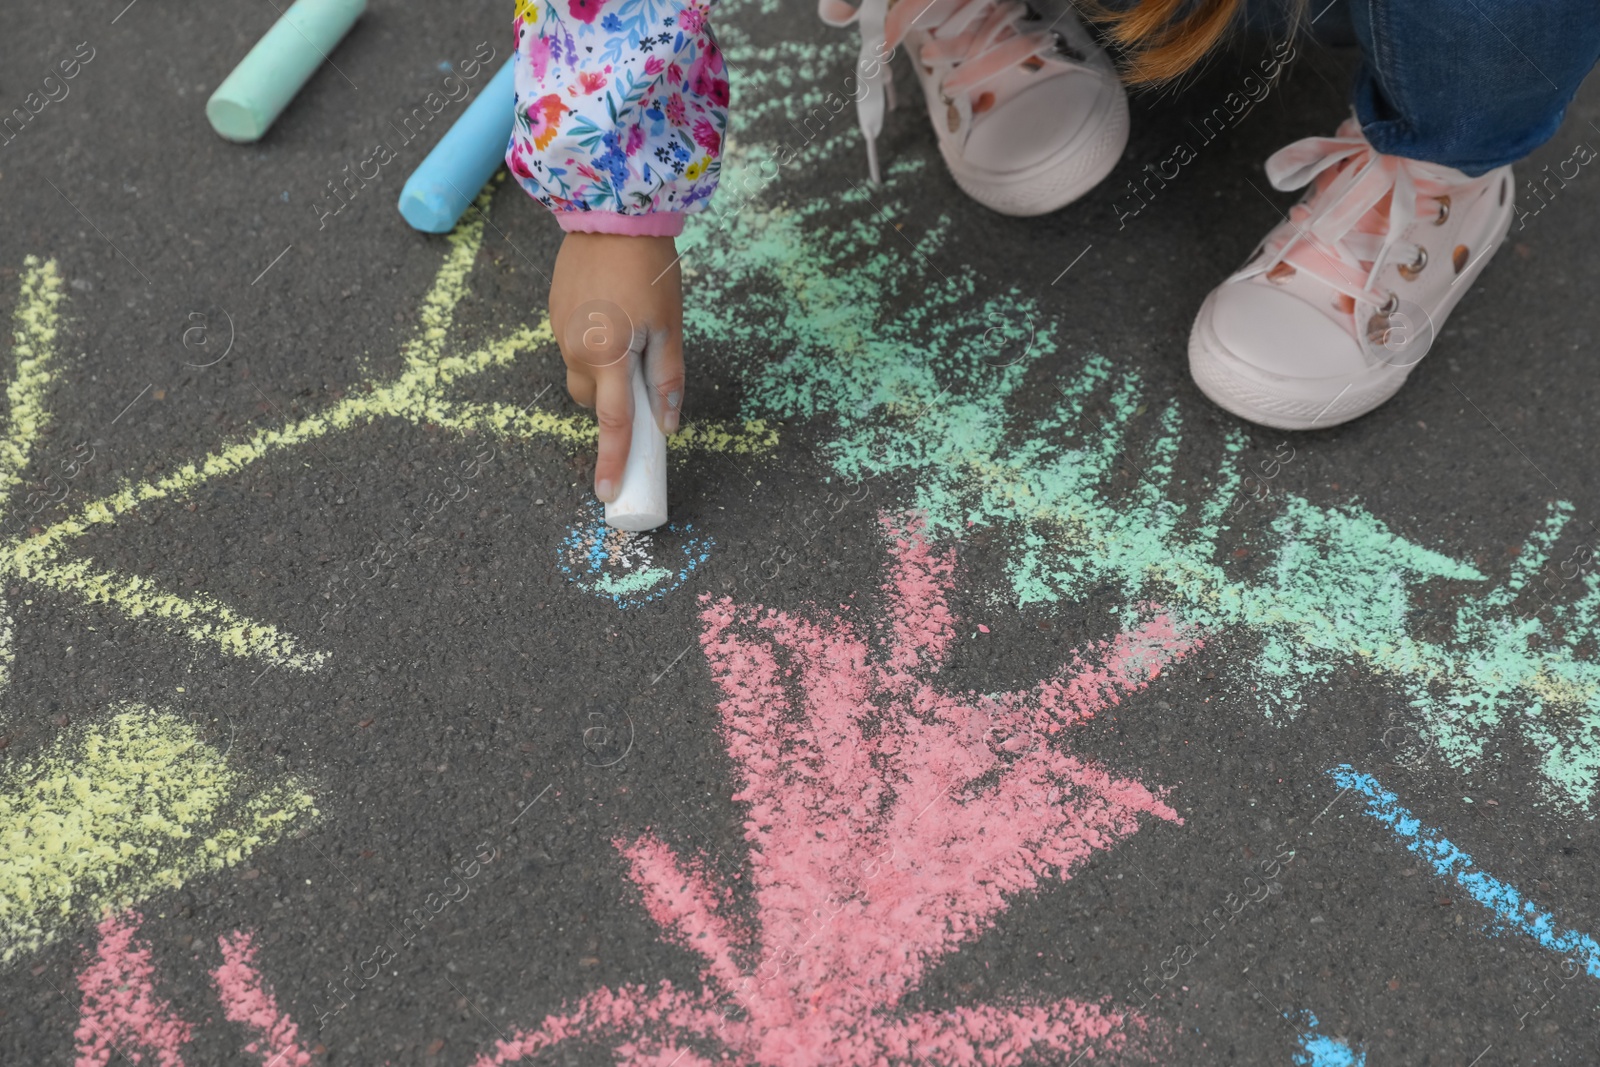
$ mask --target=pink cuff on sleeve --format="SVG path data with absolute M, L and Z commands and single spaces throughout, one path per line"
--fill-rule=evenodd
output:
M 639 236 L 660 236 L 675 237 L 682 232 L 684 222 L 682 214 L 677 212 L 661 212 L 633 215 L 602 211 L 557 211 L 552 212 L 565 232 L 589 232 Z

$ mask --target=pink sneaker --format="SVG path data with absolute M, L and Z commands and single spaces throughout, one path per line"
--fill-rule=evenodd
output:
M 1450 168 L 1375 152 L 1352 118 L 1331 138 L 1309 138 L 1286 146 L 1268 159 L 1267 176 L 1280 191 L 1311 185 L 1309 193 L 1269 235 L 1244 267 L 1210 294 L 1195 320 L 1189 343 L 1190 372 L 1202 391 L 1221 407 L 1251 422 L 1284 429 L 1322 428 L 1351 420 L 1381 405 L 1399 389 L 1508 232 L 1515 203 L 1510 165 L 1474 178 Z
M 888 57 L 904 42 L 920 80 L 941 152 L 957 184 L 976 200 L 1002 214 L 1030 217 L 1059 209 L 1093 188 L 1115 167 L 1128 141 L 1127 97 L 1112 63 L 1069 9 L 1051 23 L 1019 0 L 862 0 L 857 8 L 845 0 L 819 0 L 819 16 L 833 26 L 859 25 L 862 37 L 857 89 L 858 117 L 867 142 L 869 171 L 874 184 L 880 180 L 875 140 L 883 125 L 885 103 L 894 104 Z

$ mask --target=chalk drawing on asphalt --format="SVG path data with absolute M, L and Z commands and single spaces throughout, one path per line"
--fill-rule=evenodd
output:
M 935 687 L 958 623 L 947 602 L 955 571 L 955 550 L 932 544 L 915 518 L 883 522 L 890 563 L 877 600 L 816 607 L 802 614 L 702 595 L 701 644 L 718 689 L 721 735 L 737 774 L 733 796 L 746 806 L 747 874 L 735 888 L 671 843 L 671 827 L 616 839 L 641 901 L 667 941 L 700 956 L 703 986 L 682 989 L 671 982 L 589 991 L 532 1029 L 509 1035 L 478 1067 L 518 1062 L 558 1044 L 602 1045 L 659 1063 L 710 1045 L 718 1062 L 779 1067 L 800 1062 L 875 1063 L 898 1060 L 896 1049 L 917 1048 L 919 1062 L 956 1065 L 983 1060 L 986 1050 L 1025 1049 L 1042 1056 L 1122 1049 L 1146 1040 L 1147 1019 L 1110 1001 L 1038 998 L 928 1010 L 902 1009 L 930 969 L 993 926 L 1014 900 L 1060 880 L 1149 821 L 1182 822 L 1156 791 L 1072 753 L 1072 728 L 1143 690 L 1160 671 L 1197 647 L 1197 638 L 1151 604 L 1138 625 L 1068 657 L 1055 673 L 1024 689 L 1003 693 L 949 692 Z
M 146 900 L 195 876 L 231 867 L 317 814 L 310 791 L 291 775 L 260 782 L 219 756 L 187 721 L 167 710 L 129 704 L 57 741 L 36 757 L 15 756 L 0 765 L 0 856 L 0 965 L 48 945 L 79 916 L 93 917 Z
M 1374 777 L 1358 771 L 1349 765 L 1340 765 L 1327 772 L 1341 788 L 1351 789 L 1366 800 L 1365 814 L 1387 828 L 1398 842 L 1430 866 L 1435 876 L 1450 882 L 1487 910 L 1486 932 L 1499 936 L 1517 935 L 1529 939 L 1551 952 L 1575 961 L 1590 978 L 1600 978 L 1600 943 L 1594 936 L 1563 925 L 1552 911 L 1535 903 L 1514 886 L 1480 869 L 1466 852 L 1437 829 L 1426 826 Z
M 1109 584 L 1128 605 L 1156 598 L 1182 623 L 1254 650 L 1236 669 L 1259 685 L 1250 712 L 1289 725 L 1315 688 L 1353 665 L 1387 682 L 1411 706 L 1420 736 L 1455 768 L 1468 773 L 1509 743 L 1538 757 L 1545 794 L 1569 809 L 1592 812 L 1600 775 L 1600 649 L 1585 636 L 1600 631 L 1600 569 L 1573 579 L 1569 596 L 1544 606 L 1530 588 L 1567 531 L 1573 505 L 1557 500 L 1534 523 L 1509 571 L 1495 576 L 1401 535 L 1357 503 L 1324 507 L 1284 491 L 1246 523 L 1232 515 L 1248 457 L 1237 432 L 1209 457 L 1185 448 L 1187 415 L 1176 400 L 1154 393 L 1135 369 L 1102 355 L 1065 359 L 1061 324 L 1016 288 L 980 277 L 951 252 L 949 218 L 920 216 L 912 207 L 925 163 L 913 158 L 888 165 L 881 189 L 838 180 L 838 195 L 795 201 L 787 175 L 835 168 L 860 145 L 853 124 L 838 120 L 799 144 L 784 118 L 821 106 L 829 79 L 790 80 L 785 69 L 848 70 L 855 59 L 850 45 L 759 41 L 726 13 L 718 37 L 741 80 L 742 107 L 724 159 L 722 185 L 735 193 L 710 222 L 692 221 L 680 242 L 696 294 L 684 311 L 690 336 L 723 348 L 725 371 L 740 383 L 746 416 L 771 421 L 825 419 L 832 435 L 815 449 L 846 480 L 892 475 L 941 538 L 992 529 L 1007 550 L 1005 601 L 1042 611 Z M 1248 524 L 1249 562 L 1234 557 Z M 1443 628 L 1417 624 L 1423 607 Z M 730 11 L 757 9 L 735 0 Z
M 101 533 L 149 501 L 185 499 L 211 480 L 226 478 L 281 452 L 352 431 L 380 419 L 392 418 L 462 434 L 479 433 L 498 438 L 551 439 L 576 448 L 592 446 L 595 436 L 592 415 L 561 415 L 504 401 L 485 403 L 451 399 L 450 387 L 537 351 L 549 356 L 554 347 L 547 321 L 516 328 L 474 349 L 454 341 L 456 315 L 481 243 L 491 186 L 479 199 L 479 209 L 446 238 L 448 252 L 420 306 L 418 332 L 401 347 L 402 371 L 391 380 L 360 384 L 328 409 L 229 442 L 163 476 L 134 483 L 89 502 L 35 534 L 14 537 L 0 546 L 0 579 L 22 580 L 85 603 L 105 605 L 129 618 L 160 622 L 197 644 L 228 655 L 254 657 L 289 670 L 315 671 L 328 657 L 271 623 L 245 616 L 211 595 L 170 593 L 150 579 L 102 567 L 77 545 L 86 534 Z M 53 262 L 30 257 L 25 262 L 12 347 L 11 416 L 0 444 L 0 509 L 4 508 L 50 420 L 44 401 L 52 385 L 63 295 L 60 274 Z M 675 451 L 763 452 L 776 445 L 776 431 L 756 420 L 740 424 L 690 424 L 672 440 Z M 8 669 L 14 653 L 8 612 L 0 622 L 0 665 Z
M 203 456 L 160 476 L 123 485 L 33 532 L 16 535 L 0 544 L 0 691 L 9 685 L 16 654 L 14 624 L 5 586 L 15 584 L 84 605 L 101 606 L 139 624 L 155 623 L 185 638 L 200 650 L 265 661 L 269 667 L 309 673 L 326 665 L 329 656 L 275 623 L 245 615 L 211 593 L 174 593 L 150 578 L 106 567 L 85 551 L 84 538 L 105 533 L 153 501 L 182 501 L 215 480 L 229 479 L 254 463 L 391 418 L 465 435 L 552 440 L 574 448 L 593 446 L 593 419 L 504 402 L 480 403 L 451 398 L 451 387 L 536 352 L 552 358 L 554 347 L 547 323 L 518 327 L 476 348 L 455 341 L 457 316 L 482 239 L 492 186 L 478 199 L 479 210 L 447 237 L 445 257 L 419 308 L 419 329 L 400 349 L 402 367 L 397 377 L 356 388 L 325 410 L 222 443 Z M 0 897 L 0 963 L 49 942 L 73 914 L 97 917 L 101 908 L 135 903 L 198 872 L 229 865 L 280 836 L 287 823 L 311 810 L 310 796 L 297 788 L 279 787 L 247 797 L 242 780 L 191 731 L 163 712 L 120 711 L 101 723 L 76 752 L 91 793 L 77 814 L 65 796 L 6 797 L 0 810 L 0 837 L 23 858 L 5 867 L 6 894 Z M 52 425 L 47 401 L 60 368 L 58 352 L 67 295 L 56 262 L 29 256 L 23 261 L 9 353 L 8 416 L 0 436 L 0 516 L 9 515 Z M 678 452 L 762 453 L 776 445 L 777 433 L 759 421 L 738 424 L 690 423 L 673 441 Z M 194 775 L 192 797 L 164 800 L 149 826 L 140 826 L 130 799 L 141 790 L 176 788 L 185 775 Z M 242 803 L 232 830 L 209 829 L 221 805 Z M 70 777 L 57 747 L 39 759 Z M 129 840 L 131 857 L 110 843 Z
M 1339 1039 L 1320 1034 L 1318 1016 L 1308 1011 L 1302 1011 L 1300 1015 L 1301 1032 L 1298 1036 L 1299 1047 L 1294 1054 L 1293 1061 L 1297 1067 L 1366 1067 L 1367 1059 L 1365 1051 L 1358 1051 Z
M 658 600 L 684 584 L 695 569 L 709 558 L 715 542 L 709 537 L 696 535 L 692 523 L 670 523 L 660 529 L 639 534 L 614 529 L 605 524 L 603 505 L 594 500 L 581 506 L 578 521 L 569 528 L 558 548 L 557 568 L 576 586 L 621 608 L 629 608 Z

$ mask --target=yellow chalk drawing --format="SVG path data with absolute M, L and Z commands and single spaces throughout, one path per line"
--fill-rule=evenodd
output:
M 478 198 L 478 210 L 447 237 L 448 252 L 420 308 L 418 332 L 401 347 L 402 369 L 397 378 L 351 394 L 322 412 L 224 444 L 202 458 L 164 476 L 119 488 L 37 533 L 0 544 L 0 577 L 24 579 L 90 603 L 109 606 L 131 618 L 161 620 L 193 641 L 234 656 L 255 656 L 281 667 L 309 672 L 325 662 L 325 652 L 302 650 L 298 642 L 271 624 L 246 617 L 205 594 L 179 596 L 146 579 L 101 568 L 80 552 L 66 558 L 73 541 L 153 500 L 180 500 L 210 480 L 230 476 L 277 451 L 292 448 L 387 417 L 465 434 L 472 431 L 501 439 L 548 438 L 573 447 L 590 446 L 597 438 L 591 416 L 566 416 L 499 403 L 485 404 L 451 400 L 445 393 L 455 382 L 490 369 L 507 367 L 523 353 L 557 354 L 548 320 L 520 329 L 471 352 L 454 353 L 449 345 L 457 307 L 468 291 L 468 279 L 482 241 L 491 187 Z M 41 400 L 48 388 L 62 284 L 54 264 L 28 258 L 17 312 L 9 425 L 0 446 L 0 514 L 4 509 L 48 417 Z M 689 424 L 671 441 L 674 451 L 762 453 L 777 445 L 777 431 L 760 421 L 732 424 Z M 9 615 L 0 610 L 0 687 L 4 687 L 13 653 Z
M 18 485 L 32 445 L 49 420 L 42 401 L 51 380 L 48 366 L 54 355 L 54 344 L 58 327 L 57 305 L 63 300 L 62 279 L 54 263 L 43 263 L 31 256 L 25 260 L 13 342 L 14 373 L 7 388 L 8 418 L 4 436 L 0 440 L 0 491 L 8 492 Z
M 62 279 L 54 263 L 43 263 L 31 255 L 25 261 L 16 313 L 12 348 L 13 370 L 7 390 L 8 416 L 4 434 L 0 439 L 0 511 L 4 510 L 14 490 L 22 483 L 22 472 L 30 457 L 32 447 L 48 420 L 42 401 L 50 383 L 48 364 L 53 357 L 57 326 L 57 305 L 63 300 Z M 0 601 L 0 689 L 8 683 L 14 658 L 12 621 L 9 606 Z
M 296 820 L 316 815 L 311 796 L 290 777 L 260 789 L 202 742 L 191 727 L 172 713 L 129 704 L 74 739 L 60 739 L 45 756 L 0 767 L 0 864 L 0 965 L 48 944 L 78 918 L 132 905 L 197 874 L 221 870 L 282 836 Z M 147 578 L 105 568 L 75 548 L 82 537 L 153 501 L 181 501 L 209 481 L 226 478 L 269 456 L 389 417 L 456 433 L 507 439 L 549 439 L 573 447 L 592 445 L 596 436 L 591 416 L 563 416 L 529 406 L 455 401 L 446 394 L 454 384 L 532 353 L 559 359 L 547 321 L 520 328 L 469 352 L 450 344 L 455 321 L 482 239 L 491 186 L 478 200 L 478 211 L 447 238 L 446 256 L 420 307 L 418 332 L 400 348 L 401 370 L 391 381 L 362 384 L 324 411 L 222 443 L 204 457 L 152 480 L 128 482 L 35 533 L 0 543 L 0 588 L 19 580 L 134 618 L 158 621 L 197 644 L 234 656 L 253 656 L 290 670 L 313 671 L 328 659 L 271 624 L 246 617 L 206 593 L 179 596 Z M 29 256 L 24 262 L 11 346 L 5 424 L 0 433 L 0 517 L 9 513 L 49 422 L 48 397 L 65 294 L 56 264 Z M 761 453 L 777 445 L 777 432 L 763 423 L 687 425 L 672 443 L 677 451 Z M 0 690 L 8 686 L 15 655 L 11 615 L 0 598 Z
M 292 776 L 261 788 L 200 740 L 194 728 L 173 713 L 139 705 L 125 705 L 75 738 L 59 740 L 38 759 L 11 761 L 0 776 L 7 786 L 0 794 L 0 965 L 51 943 L 78 916 L 93 921 L 107 908 L 124 909 L 195 875 L 235 865 L 257 849 L 282 837 L 293 823 L 317 815 L 312 798 Z
M 461 404 L 455 406 L 454 413 L 438 422 L 443 427 L 462 430 L 474 428 L 500 436 L 552 437 L 574 446 L 592 446 L 597 443 L 598 433 L 594 418 L 589 415 L 560 416 L 546 411 L 528 411 L 499 402 L 491 404 Z M 709 452 L 751 454 L 765 452 L 777 445 L 778 433 L 764 420 L 756 419 L 737 424 L 737 429 L 723 423 L 687 423 L 667 441 L 669 452 Z

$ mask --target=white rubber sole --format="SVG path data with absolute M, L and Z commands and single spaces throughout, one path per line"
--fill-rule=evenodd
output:
M 1190 374 L 1203 393 L 1221 408 L 1252 423 L 1284 430 L 1305 430 L 1325 428 L 1353 420 L 1381 406 L 1402 387 L 1416 364 L 1403 367 L 1371 367 L 1356 375 L 1318 379 L 1289 378 L 1272 374 L 1236 356 L 1221 343 L 1211 326 L 1215 289 L 1202 305 L 1191 330 L 1188 347 Z M 1494 256 L 1481 254 L 1452 285 L 1441 305 L 1430 314 L 1436 337 L 1451 312 Z M 1505 241 L 1513 215 L 1514 197 L 1509 196 L 1493 233 L 1492 246 L 1496 252 Z

